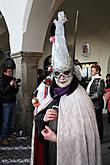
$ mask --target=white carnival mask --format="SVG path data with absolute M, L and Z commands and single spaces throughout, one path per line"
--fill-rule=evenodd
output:
M 54 74 L 56 84 L 60 87 L 63 88 L 67 86 L 71 83 L 73 76 L 72 71 L 70 70 L 68 70 L 63 72 L 55 71 Z

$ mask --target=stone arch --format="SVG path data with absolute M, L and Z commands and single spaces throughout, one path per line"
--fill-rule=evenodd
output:
M 63 2 L 65 0 L 53 0 L 43 1 L 33 0 L 33 2 L 30 11 L 29 18 L 28 16 L 27 21 L 23 26 L 25 31 L 23 35 L 23 43 L 22 48 L 23 46 L 23 51 L 36 52 L 43 52 L 43 49 L 45 38 L 49 23 L 53 15 L 58 8 Z M 27 15 L 27 12 L 24 13 Z M 25 14 L 24 17 L 25 18 L 26 18 Z M 26 2 L 28 3 L 29 0 Z M 28 9 L 28 6 L 27 7 Z

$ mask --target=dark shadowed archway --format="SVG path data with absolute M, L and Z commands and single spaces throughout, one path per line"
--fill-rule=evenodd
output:
M 0 13 L 0 75 L 2 70 L 2 65 L 6 52 L 10 52 L 9 38 L 9 34 L 7 26 L 4 18 L 1 12 Z

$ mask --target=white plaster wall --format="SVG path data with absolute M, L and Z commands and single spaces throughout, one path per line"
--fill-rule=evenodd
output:
M 31 52 L 29 51 L 38 52 L 43 52 L 44 43 L 45 39 L 45 37 L 49 23 L 53 15 L 53 11 L 57 9 L 59 5 L 64 1 L 62 0 L 43 0 L 37 1 L 39 0 L 34 0 L 33 3 L 31 10 L 30 17 L 29 15 L 28 23 L 26 31 L 26 33 L 24 33 L 23 42 L 23 51 L 26 51 Z M 57 1 L 57 6 L 56 4 Z
M 102 76 L 105 80 L 105 77 L 108 72 L 107 68 L 109 68 L 108 66 L 108 62 L 110 55 L 110 45 L 109 47 L 110 41 L 110 30 L 108 30 L 103 36 L 102 34 L 104 33 L 95 33 L 91 31 L 86 31 L 80 30 L 80 32 L 78 32 L 76 46 L 76 56 L 75 54 L 76 59 L 78 59 L 81 63 L 86 62 L 98 62 L 102 69 Z M 47 36 L 45 45 L 44 50 L 44 54 L 40 60 L 38 64 L 38 67 L 43 68 L 43 65 L 45 58 L 51 54 L 51 45 L 48 39 L 47 40 L 48 36 Z M 82 55 L 82 45 L 86 42 L 88 42 L 90 45 L 90 54 L 86 60 Z M 70 33 L 69 35 L 68 33 L 68 37 L 67 41 L 68 45 L 72 45 L 73 43 L 73 38 Z M 69 33 L 69 31 L 66 32 Z
M 102 69 L 101 74 L 104 79 L 105 79 L 105 75 L 107 74 L 108 63 L 108 59 L 110 55 L 110 48 L 108 44 L 107 43 L 106 44 L 107 40 L 106 41 L 102 40 L 101 36 L 99 37 L 96 36 L 98 35 L 94 36 L 92 33 L 89 37 L 89 39 L 86 35 L 86 33 L 84 33 L 85 35 L 85 37 L 80 38 L 78 41 L 76 51 L 76 58 L 79 59 L 80 62 L 96 62 L 100 65 Z M 90 54 L 86 60 L 82 55 L 82 46 L 84 42 L 85 44 L 86 40 L 90 45 Z M 110 44 L 110 39 L 109 42 Z
M 28 22 L 28 20 L 33 0 L 10 0 L 12 1 L 4 0 L 0 0 L 0 9 L 5 19 L 10 35 L 10 39 L 11 53 L 14 53 L 22 50 L 22 48 L 25 52 L 26 50 L 31 51 L 43 51 L 43 44 L 45 37 L 46 29 L 48 25 L 48 23 L 46 23 L 46 19 L 50 19 L 52 17 L 51 10 L 54 5 L 55 0 L 53 0 L 47 2 L 51 4 L 46 4 L 43 9 L 45 10 L 40 11 L 40 5 L 39 7 L 38 5 L 39 11 L 33 13 L 34 15 L 33 19 Z M 103 78 L 107 72 L 107 70 L 108 66 L 107 66 L 110 53 L 109 42 L 110 44 L 110 32 L 108 29 L 104 33 L 104 27 L 103 25 L 102 33 L 100 32 L 96 32 L 88 28 L 90 31 L 80 29 L 78 33 L 76 49 L 76 58 L 78 58 L 80 62 L 84 62 L 97 61 L 102 68 L 102 72 Z M 45 57 L 51 54 L 51 46 L 47 37 L 46 42 L 44 49 L 44 55 L 39 62 L 39 67 L 43 67 L 43 61 Z M 88 59 L 84 59 L 82 55 L 82 44 L 86 42 L 90 43 L 90 55 Z M 71 33 L 68 38 L 68 45 L 72 45 L 72 40 Z M 46 17 L 45 21 L 44 19 L 40 20 L 40 16 L 43 16 L 46 11 Z M 40 2 L 40 4 L 43 8 L 43 1 L 38 1 L 36 0 L 35 6 L 36 4 L 37 6 L 37 2 Z M 41 21 L 41 23 L 39 27 L 35 26 Z M 29 34 L 25 34 L 25 31 L 28 29 Z M 37 17 L 37 22 L 36 19 L 36 15 L 38 15 L 39 12 L 41 14 Z M 60 0 L 57 0 L 57 4 L 60 3 Z M 46 10 L 46 9 L 48 8 L 49 9 L 48 14 Z M 31 24 L 28 27 L 27 22 Z M 42 22 L 44 23 L 42 28 L 41 26 Z M 33 34 L 29 32 L 33 30 Z M 31 23 L 32 20 L 36 22 Z M 40 27 L 41 27 L 41 31 L 40 32 Z M 48 15 L 49 13 L 50 11 L 50 15 Z M 24 41 L 23 37 L 25 37 Z M 42 13 L 44 11 L 43 15 Z M 35 34 L 35 39 L 34 37 Z M 24 48 L 23 46 L 24 43 Z
M 105 32 L 103 36 L 101 37 L 101 41 L 102 41 L 100 45 L 99 52 L 100 50 L 100 57 L 102 58 L 99 58 L 99 62 L 101 65 L 103 69 L 102 70 L 102 75 L 105 77 L 107 73 L 110 73 L 110 65 L 109 61 L 110 57 L 110 29 L 108 26 L 108 28 Z
M 24 32 L 23 46 L 23 50 L 26 51 L 32 51 L 33 49 L 33 52 L 41 52 L 43 51 L 43 47 L 45 38 L 45 36 L 49 22 L 49 16 L 51 9 L 51 5 L 53 4 L 53 0 L 40 1 L 40 2 L 34 0 L 33 6 L 32 7 L 32 11 L 30 15 L 27 28 L 27 32 L 25 34 Z
M 63 0 L 38 0 L 10 0 L 12 1 L 5 0 L 1 0 L 0 3 L 0 9 L 5 19 L 9 31 L 10 39 L 11 54 L 21 51 L 34 52 L 42 52 L 46 33 L 48 25 L 52 16 L 55 11 L 63 1 Z

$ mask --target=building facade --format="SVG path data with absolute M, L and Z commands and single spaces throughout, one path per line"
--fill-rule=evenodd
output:
M 105 80 L 106 73 L 110 73 L 110 21 L 110 9 L 109 11 L 110 1 L 105 2 L 102 0 L 98 1 L 92 0 L 88 1 L 88 0 L 83 1 L 79 0 L 23 0 L 13 0 L 9 1 L 5 0 L 0 0 L 0 12 L 1 10 L 0 19 L 0 48 L 3 52 L 7 51 L 11 51 L 11 56 L 14 60 L 16 64 L 16 68 L 15 75 L 22 80 L 19 94 L 18 99 L 17 124 L 19 128 L 28 133 L 31 132 L 32 123 L 33 115 L 33 108 L 31 102 L 32 94 L 36 87 L 36 83 L 37 71 L 38 68 L 44 68 L 44 62 L 47 57 L 51 55 L 51 45 L 49 41 L 49 37 L 50 33 L 49 30 L 54 18 L 55 18 L 58 11 L 64 10 L 68 19 L 65 29 L 66 29 L 66 33 L 67 43 L 71 54 L 72 47 L 74 42 L 74 33 L 75 19 L 76 11 L 79 10 L 78 28 L 77 33 L 76 47 L 75 58 L 79 60 L 83 65 L 83 69 L 82 74 L 88 77 L 90 68 L 90 64 L 95 62 L 99 64 L 102 68 L 102 76 Z

